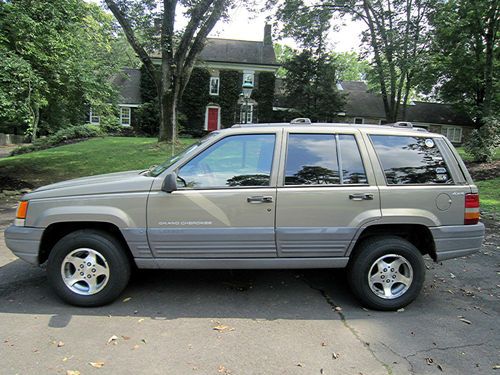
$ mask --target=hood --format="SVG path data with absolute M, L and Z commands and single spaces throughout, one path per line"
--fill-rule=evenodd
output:
M 86 177 L 65 181 L 43 186 L 24 196 L 23 199 L 51 198 L 58 197 L 104 194 L 130 192 L 149 191 L 155 178 L 140 174 L 141 170 L 113 173 Z

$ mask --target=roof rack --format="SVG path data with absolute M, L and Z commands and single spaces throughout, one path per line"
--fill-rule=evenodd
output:
M 404 121 L 400 121 L 398 122 L 386 124 L 386 126 L 396 127 L 407 128 L 413 128 L 413 124 L 410 122 Z
M 290 121 L 290 124 L 310 124 L 312 123 L 310 119 L 308 118 L 295 118 Z

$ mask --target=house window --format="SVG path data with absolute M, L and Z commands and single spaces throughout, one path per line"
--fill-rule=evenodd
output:
M 364 118 L 355 117 L 354 120 L 354 124 L 364 124 Z
M 218 77 L 211 77 L 210 80 L 210 84 L 209 91 L 210 95 L 219 95 L 220 78 Z
M 120 110 L 120 124 L 123 126 L 130 126 L 131 124 L 131 108 L 129 107 L 121 107 Z
M 248 124 L 253 122 L 253 105 L 254 104 L 250 103 L 248 105 L 242 104 L 240 110 L 240 123 L 244 124 Z
M 96 111 L 94 111 L 91 107 L 89 114 L 89 122 L 92 124 L 100 124 L 100 117 Z
M 460 143 L 462 138 L 462 129 L 461 127 L 451 126 L 443 126 L 441 131 L 443 135 L 444 135 L 452 142 L 456 143 Z

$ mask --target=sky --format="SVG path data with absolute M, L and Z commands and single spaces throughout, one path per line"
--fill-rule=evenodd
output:
M 229 22 L 219 22 L 214 28 L 209 36 L 222 38 L 261 41 L 263 37 L 266 18 L 269 14 L 262 12 L 258 14 L 251 14 L 242 6 L 232 11 Z M 364 26 L 362 22 L 354 22 L 347 18 L 335 21 L 339 27 L 338 30 L 330 33 L 329 43 L 332 50 L 339 52 L 354 51 L 359 52 L 360 39 L 361 39 L 360 33 L 364 30 Z M 176 20 L 176 28 L 181 28 L 187 23 L 187 19 L 180 13 Z M 292 47 L 296 47 L 295 41 L 288 38 L 278 42 L 288 45 Z M 89 2 L 100 3 L 100 0 L 85 0 Z

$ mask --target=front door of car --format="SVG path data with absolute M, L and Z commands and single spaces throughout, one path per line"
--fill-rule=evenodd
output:
M 295 133 L 290 131 L 287 138 L 284 167 L 278 182 L 276 230 L 278 253 L 279 257 L 344 257 L 346 252 L 358 229 L 363 225 L 381 217 L 379 191 L 369 164 L 369 160 L 358 131 L 346 129 L 336 135 L 333 131 Z
M 151 192 L 148 202 L 148 239 L 154 256 L 158 258 L 251 258 L 276 257 L 275 227 L 276 171 L 279 157 L 275 149 L 280 134 L 271 132 L 262 134 L 237 134 L 224 137 L 195 156 L 178 168 L 178 190 L 171 193 L 161 191 Z

